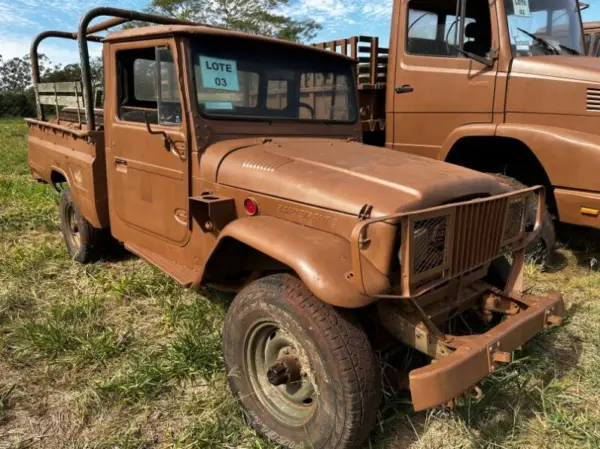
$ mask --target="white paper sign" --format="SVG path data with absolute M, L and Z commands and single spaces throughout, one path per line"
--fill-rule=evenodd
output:
M 531 16 L 529 0 L 512 0 L 513 2 L 513 6 L 514 16 L 523 17 L 529 17 Z
M 239 91 L 239 85 L 237 69 L 237 64 L 235 60 L 229 60 L 204 56 L 200 56 L 200 60 L 203 83 L 203 87 L 211 89 L 217 89 L 231 91 Z

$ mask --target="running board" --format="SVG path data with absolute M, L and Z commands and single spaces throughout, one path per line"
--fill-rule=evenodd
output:
M 155 266 L 173 278 L 181 285 L 186 288 L 190 288 L 197 279 L 200 273 L 175 263 L 164 257 L 135 245 L 125 244 L 126 249 Z

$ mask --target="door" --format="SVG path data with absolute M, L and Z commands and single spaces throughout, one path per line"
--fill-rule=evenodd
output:
M 397 39 L 397 66 L 395 70 L 393 112 L 393 148 L 434 158 L 438 157 L 443 143 L 453 130 L 464 124 L 492 122 L 495 82 L 497 71 L 497 61 L 490 67 L 464 55 L 463 50 L 482 59 L 489 59 L 498 41 L 493 2 L 485 0 L 406 0 L 402 2 Z
M 146 42 L 146 47 L 128 48 L 126 44 L 115 45 L 113 59 L 116 63 L 113 71 L 116 78 L 113 83 L 116 99 L 115 107 L 111 110 L 112 122 L 108 130 L 109 144 L 107 160 L 110 177 L 111 226 L 116 237 L 125 242 L 148 246 L 152 236 L 179 246 L 184 246 L 189 237 L 188 211 L 189 197 L 189 177 L 185 117 L 181 101 L 183 97 L 179 80 L 176 54 L 171 40 Z

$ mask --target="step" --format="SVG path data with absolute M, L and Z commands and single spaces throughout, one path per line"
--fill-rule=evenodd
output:
M 179 284 L 188 289 L 197 279 L 200 273 L 178 264 L 165 257 L 133 244 L 125 244 L 125 246 L 129 251 L 146 260 L 176 280 Z

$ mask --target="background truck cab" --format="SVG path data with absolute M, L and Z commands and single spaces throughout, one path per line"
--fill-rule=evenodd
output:
M 352 51 L 359 59 L 359 83 L 365 141 L 385 145 L 390 148 L 446 161 L 482 171 L 508 176 L 525 185 L 544 184 L 547 189 L 547 201 L 550 213 L 563 222 L 600 228 L 600 61 L 584 55 L 584 41 L 579 9 L 576 0 L 534 0 L 489 2 L 484 0 L 458 0 L 449 2 L 441 0 L 396 0 L 394 5 L 389 49 L 379 47 L 377 38 L 354 37 L 356 47 Z M 347 54 L 343 40 L 320 45 Z

